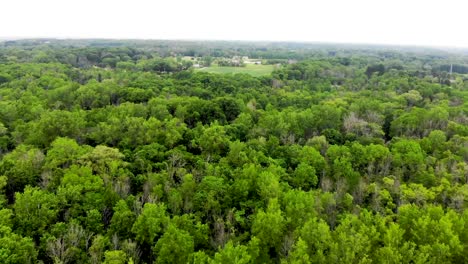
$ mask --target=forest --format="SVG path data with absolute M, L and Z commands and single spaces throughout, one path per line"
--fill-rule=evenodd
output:
M 268 263 L 468 263 L 468 51 L 426 48 L 334 44 L 200 41 L 75 40 L 31 39 L 0 42 L 0 263 L 85 263 L 128 264 L 160 263 L 227 264 Z M 277 65 L 271 74 L 261 76 L 196 71 L 190 61 L 182 60 L 184 56 L 220 59 L 245 56 Z

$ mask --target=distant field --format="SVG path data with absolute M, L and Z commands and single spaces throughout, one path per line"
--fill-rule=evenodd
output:
M 214 65 L 210 67 L 205 68 L 197 69 L 197 71 L 203 71 L 213 73 L 244 73 L 249 74 L 256 77 L 270 74 L 274 69 L 275 65 L 260 65 L 248 64 L 244 67 L 220 67 L 216 65 Z

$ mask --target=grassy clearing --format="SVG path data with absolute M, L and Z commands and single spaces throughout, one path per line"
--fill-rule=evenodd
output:
M 213 73 L 219 73 L 223 74 L 230 73 L 236 74 L 234 73 L 244 73 L 249 74 L 256 77 L 270 74 L 274 69 L 275 65 L 262 65 L 248 64 L 244 67 L 220 67 L 216 65 L 211 66 L 206 68 L 196 69 L 199 71 L 203 71 Z

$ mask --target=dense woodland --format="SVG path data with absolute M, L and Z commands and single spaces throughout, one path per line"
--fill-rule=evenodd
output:
M 26 40 L 0 42 L 0 263 L 273 263 L 468 263 L 468 74 L 468 56 L 464 52 L 409 48 L 273 43 L 69 40 Z M 255 77 L 245 74 L 213 74 L 195 71 L 181 56 L 214 57 L 248 56 L 282 64 L 270 76 Z

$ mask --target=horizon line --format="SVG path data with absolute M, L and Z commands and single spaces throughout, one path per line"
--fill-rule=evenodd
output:
M 98 40 L 141 41 L 184 41 L 188 42 L 192 41 L 207 42 L 235 42 L 258 43 L 287 43 L 310 44 L 339 45 L 373 46 L 396 47 L 426 48 L 439 49 L 443 49 L 468 50 L 468 46 L 442 45 L 418 44 L 383 43 L 375 42 L 353 42 L 339 41 L 309 40 L 288 40 L 248 39 L 221 39 L 199 38 L 156 38 L 148 37 L 150 38 L 138 37 L 81 37 L 69 36 L 65 37 L 49 36 L 0 36 L 0 42 L 22 40 L 42 40 L 46 39 L 59 40 Z

